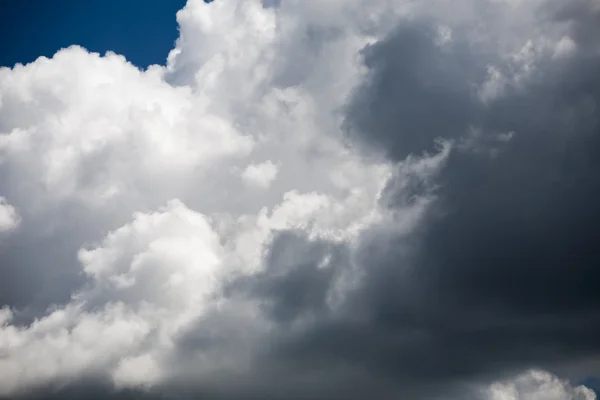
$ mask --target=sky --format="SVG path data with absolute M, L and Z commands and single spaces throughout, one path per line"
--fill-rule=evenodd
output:
M 5 2 L 1 15 L 0 114 L 0 399 L 167 399 L 248 400 L 255 399 L 596 400 L 600 373 L 600 252 L 600 210 L 600 3 L 596 0 L 323 0 L 108 1 L 65 2 Z
M 185 5 L 185 0 L 152 0 L 148 1 L 134 0 L 127 1 L 107 0 L 94 0 L 84 1 L 70 0 L 50 1 L 36 0 L 27 2 L 14 0 L 8 0 L 2 2 L 2 13 L 0 31 L 0 65 L 13 67 L 16 63 L 26 64 L 35 61 L 39 56 L 51 57 L 59 50 L 74 44 L 80 45 L 91 51 L 103 54 L 109 51 L 124 55 L 136 66 L 144 68 L 152 64 L 165 64 L 166 54 L 171 50 L 178 35 L 175 13 Z

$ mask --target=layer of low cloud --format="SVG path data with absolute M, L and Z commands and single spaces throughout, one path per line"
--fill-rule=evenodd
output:
M 74 46 L 27 65 L 0 69 L 0 372 L 0 397 L 63 398 L 128 398 L 285 399 L 355 398 L 595 400 L 593 390 L 571 383 L 595 374 L 599 347 L 597 222 L 600 83 L 599 8 L 596 1 L 434 1 L 435 5 L 409 1 L 328 0 L 324 2 L 239 0 L 191 1 L 177 15 L 181 35 L 165 64 L 141 71 L 117 54 L 98 55 Z

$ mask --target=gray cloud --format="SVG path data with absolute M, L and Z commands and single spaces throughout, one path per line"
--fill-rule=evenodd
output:
M 549 51 L 536 56 L 531 74 L 521 82 L 508 83 L 499 96 L 486 104 L 476 98 L 475 85 L 484 78 L 484 67 L 493 62 L 503 71 L 514 70 L 514 65 L 501 59 L 487 60 L 468 49 L 459 35 L 456 45 L 436 47 L 431 29 L 419 25 L 406 27 L 365 51 L 365 61 L 370 70 L 368 79 L 351 101 L 346 121 L 348 133 L 400 161 L 410 154 L 434 151 L 436 137 L 456 143 L 435 181 L 436 200 L 406 256 L 391 248 L 385 252 L 374 251 L 377 260 L 369 259 L 377 272 L 370 273 L 355 303 L 366 305 L 367 331 L 388 332 L 394 339 L 413 331 L 409 340 L 380 353 L 401 361 L 385 369 L 413 379 L 415 375 L 423 379 L 448 378 L 557 363 L 597 355 L 600 324 L 598 287 L 600 280 L 597 227 L 600 221 L 597 204 L 600 197 L 600 119 L 600 58 L 595 34 L 599 14 L 593 2 L 577 2 L 557 12 L 551 26 L 563 24 L 578 49 L 573 56 L 561 58 Z M 473 129 L 477 130 L 477 144 L 464 146 Z M 505 143 L 498 134 L 515 134 Z M 400 238 L 394 247 L 403 248 L 404 238 Z M 405 198 L 406 184 L 398 192 Z M 329 343 L 319 350 L 336 348 Z M 498 149 L 489 148 L 496 140 Z
M 253 276 L 245 283 L 254 296 L 258 296 L 264 304 L 267 314 L 277 321 L 283 323 L 290 322 L 308 313 L 318 317 L 327 310 L 327 298 L 337 272 L 347 264 L 347 251 L 343 246 L 317 241 L 310 241 L 304 235 L 292 232 L 281 232 L 273 241 L 266 259 L 266 270 Z
M 472 92 L 472 85 L 478 82 L 484 73 L 485 59 L 472 54 L 466 42 L 453 43 L 443 48 L 436 43 L 437 32 L 430 22 L 411 22 L 400 27 L 385 39 L 365 48 L 362 53 L 365 65 L 369 68 L 367 80 L 357 91 L 348 106 L 345 126 L 351 138 L 383 149 L 392 158 L 401 160 L 410 154 L 420 154 L 425 151 L 432 150 L 435 140 L 440 137 L 456 137 L 462 135 L 480 116 L 481 106 Z

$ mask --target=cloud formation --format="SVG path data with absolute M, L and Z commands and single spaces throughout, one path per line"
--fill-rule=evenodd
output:
M 239 0 L 191 1 L 177 15 L 181 35 L 165 64 L 141 71 L 117 54 L 98 55 L 74 46 L 24 66 L 0 69 L 0 363 L 0 397 L 55 398 L 357 399 L 361 398 L 591 400 L 597 397 L 591 389 L 571 383 L 598 374 L 600 318 L 598 235 L 600 104 L 600 8 L 596 0 L 446 1 L 329 0 L 324 2 Z
M 0 197 L 0 232 L 7 232 L 12 230 L 16 228 L 20 223 L 20 217 L 17 211 L 14 207 L 9 204 L 4 197 Z
M 276 177 L 278 172 L 277 167 L 274 163 L 269 160 L 265 161 L 265 162 L 257 164 L 251 164 L 242 172 L 241 176 L 244 181 L 247 185 L 265 189 L 269 187 L 271 183 Z

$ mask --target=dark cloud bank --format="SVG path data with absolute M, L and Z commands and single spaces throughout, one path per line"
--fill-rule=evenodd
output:
M 412 197 L 433 193 L 436 199 L 417 231 L 409 237 L 373 232 L 365 234 L 359 259 L 364 275 L 358 287 L 347 297 L 341 311 L 331 312 L 325 302 L 327 291 L 348 258 L 347 250 L 337 245 L 312 241 L 288 231 L 274 241 L 268 261 L 279 266 L 232 285 L 232 293 L 264 301 L 264 311 L 278 328 L 268 346 L 257 359 L 255 368 L 239 377 L 222 375 L 222 383 L 175 385 L 151 391 L 116 392 L 101 384 L 69 386 L 30 398 L 91 399 L 99 398 L 298 399 L 428 398 L 443 393 L 449 397 L 465 383 L 506 376 L 530 368 L 554 369 L 597 356 L 600 349 L 600 165 L 600 16 L 583 2 L 574 2 L 553 12 L 554 23 L 567 24 L 579 51 L 572 57 L 547 61 L 523 87 L 505 86 L 503 95 L 486 104 L 477 99 L 472 85 L 485 79 L 488 62 L 509 69 L 501 60 L 487 59 L 458 37 L 449 48 L 436 47 L 433 27 L 423 22 L 401 27 L 384 40 L 364 49 L 363 56 L 370 73 L 349 103 L 344 125 L 357 148 L 366 147 L 383 150 L 390 159 L 401 162 L 410 154 L 435 153 L 436 138 L 454 141 L 447 160 L 431 184 L 416 182 Z M 411 199 L 390 180 L 386 199 L 390 208 L 403 208 Z M 316 267 L 327 254 L 334 254 L 327 268 Z M 480 134 L 470 141 L 463 139 L 474 127 Z M 298 330 L 293 327 L 297 320 L 305 321 Z M 501 139 L 509 132 L 514 133 L 510 140 Z

